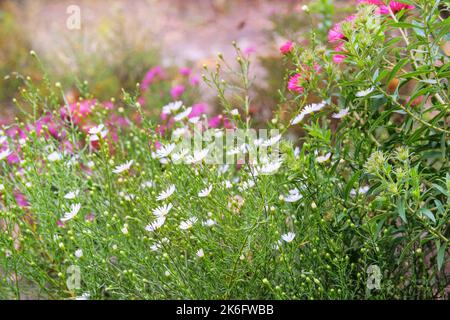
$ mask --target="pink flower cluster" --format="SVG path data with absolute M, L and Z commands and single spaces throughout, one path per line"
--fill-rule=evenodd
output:
M 288 41 L 282 45 L 279 50 L 284 55 L 286 55 L 292 52 L 294 48 L 294 45 L 292 41 Z
M 310 68 L 310 67 L 306 65 L 302 65 L 302 74 L 298 73 L 290 77 L 287 88 L 291 91 L 300 94 L 302 94 L 304 91 L 303 83 L 309 81 L 314 74 L 320 73 L 321 69 L 320 65 L 316 64 L 314 64 L 313 68 Z
M 337 44 L 335 47 L 335 51 L 343 53 L 338 53 L 333 55 L 333 60 L 337 65 L 346 59 L 345 50 L 345 43 L 347 39 L 343 32 L 342 25 L 347 22 L 353 22 L 355 18 L 355 15 L 351 15 L 344 20 L 336 24 L 329 30 L 328 35 L 328 40 L 330 43 Z M 406 4 L 401 2 L 395 1 L 390 1 L 387 5 L 381 0 L 357 0 L 357 3 L 362 3 L 374 5 L 378 6 L 377 14 L 394 14 L 403 10 L 409 10 L 414 9 L 414 6 Z
M 379 7 L 378 12 L 380 14 L 390 14 L 391 11 L 394 15 L 395 14 L 403 10 L 410 10 L 414 9 L 414 6 L 397 1 L 391 1 L 386 5 L 383 1 L 379 0 L 360 0 L 356 1 L 359 3 L 363 3 L 375 5 Z
M 344 52 L 345 41 L 347 41 L 347 37 L 345 36 L 343 32 L 342 25 L 344 23 L 350 23 L 354 21 L 355 19 L 355 15 L 350 15 L 344 20 L 334 25 L 329 31 L 328 36 L 328 42 L 337 44 L 335 48 L 335 51 L 342 52 Z M 336 54 L 334 55 L 333 56 L 333 61 L 337 64 L 341 63 L 345 58 L 345 54 Z

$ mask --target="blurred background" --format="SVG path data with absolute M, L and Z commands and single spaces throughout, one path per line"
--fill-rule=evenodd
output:
M 0 105 L 3 123 L 15 113 L 10 106 L 20 83 L 16 76 L 29 76 L 33 79 L 41 79 L 44 70 L 51 75 L 52 80 L 61 82 L 65 88 L 72 88 L 77 82 L 88 81 L 90 90 L 96 98 L 104 100 L 119 96 L 122 88 L 127 89 L 134 88 L 137 82 L 141 82 L 147 70 L 155 66 L 167 68 L 188 67 L 200 77 L 202 64 L 214 64 L 218 52 L 223 53 L 226 59 L 233 59 L 234 50 L 231 44 L 234 39 L 253 63 L 253 75 L 258 80 L 254 90 L 262 93 L 261 87 L 274 86 L 278 89 L 283 77 L 278 48 L 285 40 L 308 41 L 309 35 L 305 30 L 309 30 L 314 15 L 308 16 L 300 9 L 307 2 L 323 28 L 323 37 L 331 24 L 334 7 L 351 1 L 317 0 L 313 2 L 298 0 L 91 0 L 0 0 Z M 70 15 L 67 10 L 72 4 L 80 8 L 81 28 L 72 30 L 65 25 Z M 261 96 L 254 103 L 274 104 L 276 97 Z M 30 57 L 29 50 L 34 50 L 41 61 L 41 65 Z

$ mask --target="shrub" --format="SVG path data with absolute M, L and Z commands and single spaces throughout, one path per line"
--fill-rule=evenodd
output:
M 361 1 L 354 15 L 333 26 L 328 36 L 330 43 L 322 43 L 312 32 L 309 48 L 293 42 L 282 49 L 289 66 L 277 109 L 267 127 L 281 134 L 226 146 L 226 154 L 238 157 L 235 164 L 210 163 L 211 141 L 218 141 L 236 128 L 248 133 L 252 126 L 250 63 L 237 47 L 236 69 L 219 56 L 215 70 L 205 69 L 204 81 L 216 90 L 224 113 L 212 118 L 204 107 L 196 107 L 197 94 L 180 97 L 181 88 L 173 88 L 171 100 L 164 84 L 154 83 L 162 70 L 151 69 L 143 88 L 167 94 L 151 94 L 152 101 L 142 100 L 142 83 L 135 93 L 124 93 L 122 100 L 104 104 L 94 100 L 87 92 L 78 104 L 61 103 L 62 87 L 47 84 L 45 97 L 26 79 L 20 106 L 32 110 L 21 123 L 4 128 L 2 143 L 2 200 L 0 246 L 1 295 L 20 297 L 27 285 L 47 298 L 140 299 L 176 298 L 353 299 L 445 298 L 448 287 L 448 217 L 450 185 L 448 149 L 448 21 L 440 16 L 441 7 L 429 1 L 403 1 L 386 6 L 380 1 Z M 183 136 L 200 132 L 212 134 L 195 152 L 183 149 Z M 281 157 L 253 157 L 252 147 L 265 148 Z M 162 106 L 163 128 L 147 103 Z M 79 285 L 75 280 L 79 269 L 81 278 Z M 186 98 L 186 103 L 175 101 Z

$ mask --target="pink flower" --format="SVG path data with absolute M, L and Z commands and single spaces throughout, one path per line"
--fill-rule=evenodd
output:
M 191 76 L 189 81 L 192 86 L 196 86 L 199 85 L 200 81 L 200 78 L 198 76 L 194 75 Z
M 292 52 L 293 48 L 294 48 L 293 43 L 292 41 L 288 41 L 282 45 L 279 49 L 281 53 L 285 55 L 291 52 Z
M 185 87 L 182 85 L 178 85 L 174 87 L 173 87 L 170 92 L 171 95 L 174 100 L 179 99 L 184 92 L 185 91 Z
M 26 198 L 25 195 L 18 191 L 16 191 L 15 193 L 14 191 L 14 196 L 17 203 L 20 207 L 28 207 L 29 205 L 29 203 Z
M 301 94 L 304 92 L 304 88 L 300 85 L 302 78 L 300 74 L 296 74 L 289 79 L 288 84 L 288 90 Z
M 393 14 L 394 14 L 403 10 L 410 10 L 414 9 L 414 6 L 413 5 L 409 5 L 401 2 L 395 1 L 391 1 L 389 4 L 389 6 L 383 5 L 380 6 L 380 13 L 383 14 L 390 14 L 389 9 L 391 10 Z
M 222 121 L 223 116 L 221 115 L 217 115 L 219 116 L 216 116 L 212 118 L 208 121 L 208 126 L 211 128 L 217 128 L 220 124 Z
M 334 57 L 332 58 L 334 63 L 339 64 L 347 57 L 343 54 L 336 54 L 332 56 Z M 336 52 L 343 52 L 344 50 L 344 43 L 340 43 L 335 49 Z
M 192 110 L 188 117 L 189 119 L 200 116 L 208 112 L 209 106 L 205 103 L 198 103 L 192 106 Z
M 91 222 L 95 220 L 95 214 L 92 212 L 88 214 L 85 216 L 85 221 Z
M 358 4 L 363 3 L 377 5 L 381 5 L 384 3 L 380 0 L 358 0 L 357 2 Z
M 69 119 L 71 118 L 74 123 L 78 125 L 92 112 L 94 105 L 98 102 L 94 99 L 92 100 L 86 100 L 79 102 L 74 103 L 67 106 L 65 105 L 60 108 L 61 118 L 65 119 Z
M 47 127 L 48 131 L 53 138 L 57 139 L 59 134 L 59 131 L 61 127 L 61 125 L 55 123 L 55 121 L 52 116 L 51 114 L 47 114 L 40 119 L 36 121 L 35 126 L 35 130 L 38 137 L 39 137 L 44 133 L 45 138 L 48 138 L 48 134 L 44 131 L 43 127 L 44 125 Z
M 256 48 L 252 46 L 249 46 L 245 48 L 243 52 L 248 56 L 249 56 L 254 53 L 256 52 Z
M 186 67 L 181 68 L 179 69 L 179 73 L 184 76 L 189 76 L 191 73 L 191 69 Z
M 102 104 L 105 109 L 110 110 L 114 109 L 114 105 L 111 101 L 107 101 Z
M 345 35 L 342 32 L 342 28 L 340 23 L 336 24 L 329 30 L 328 35 L 328 41 L 332 43 L 340 40 L 345 39 Z
M 155 79 L 159 78 L 161 79 L 165 77 L 165 74 L 163 69 L 159 66 L 154 66 L 156 67 L 151 68 L 146 74 L 141 84 L 141 89 L 144 91 L 148 90 L 149 86 L 153 83 Z
M 336 42 L 340 40 L 345 40 L 346 38 L 342 30 L 342 23 L 347 22 L 351 22 L 355 20 L 356 16 L 354 15 L 350 15 L 342 21 L 336 24 L 329 30 L 328 37 L 328 41 L 332 43 Z
M 20 162 L 20 159 L 17 153 L 18 152 L 14 152 L 10 154 L 7 158 L 8 163 L 12 165 L 12 164 L 16 164 Z
M 339 64 L 343 62 L 345 60 L 346 56 L 341 54 L 337 54 L 332 57 L 334 58 L 332 58 L 334 63 Z

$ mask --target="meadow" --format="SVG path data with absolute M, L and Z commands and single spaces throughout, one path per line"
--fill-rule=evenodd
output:
M 341 7 L 329 0 L 301 3 L 292 14 L 273 17 L 273 29 L 266 39 L 276 48 L 261 58 L 237 42 L 229 43 L 231 55 L 219 53 L 211 60 L 180 65 L 163 63 L 164 53 L 156 38 L 150 47 L 133 47 L 114 60 L 85 58 L 82 63 L 92 63 L 97 67 L 76 75 L 49 67 L 52 63 L 10 30 L 17 29 L 12 17 L 0 21 L 9 32 L 0 33 L 2 85 L 0 96 L 9 116 L 1 121 L 0 146 L 0 299 L 8 299 L 346 299 L 448 299 L 450 271 L 449 246 L 450 171 L 449 166 L 450 132 L 449 87 L 450 69 L 449 2 L 437 0 L 358 0 Z

